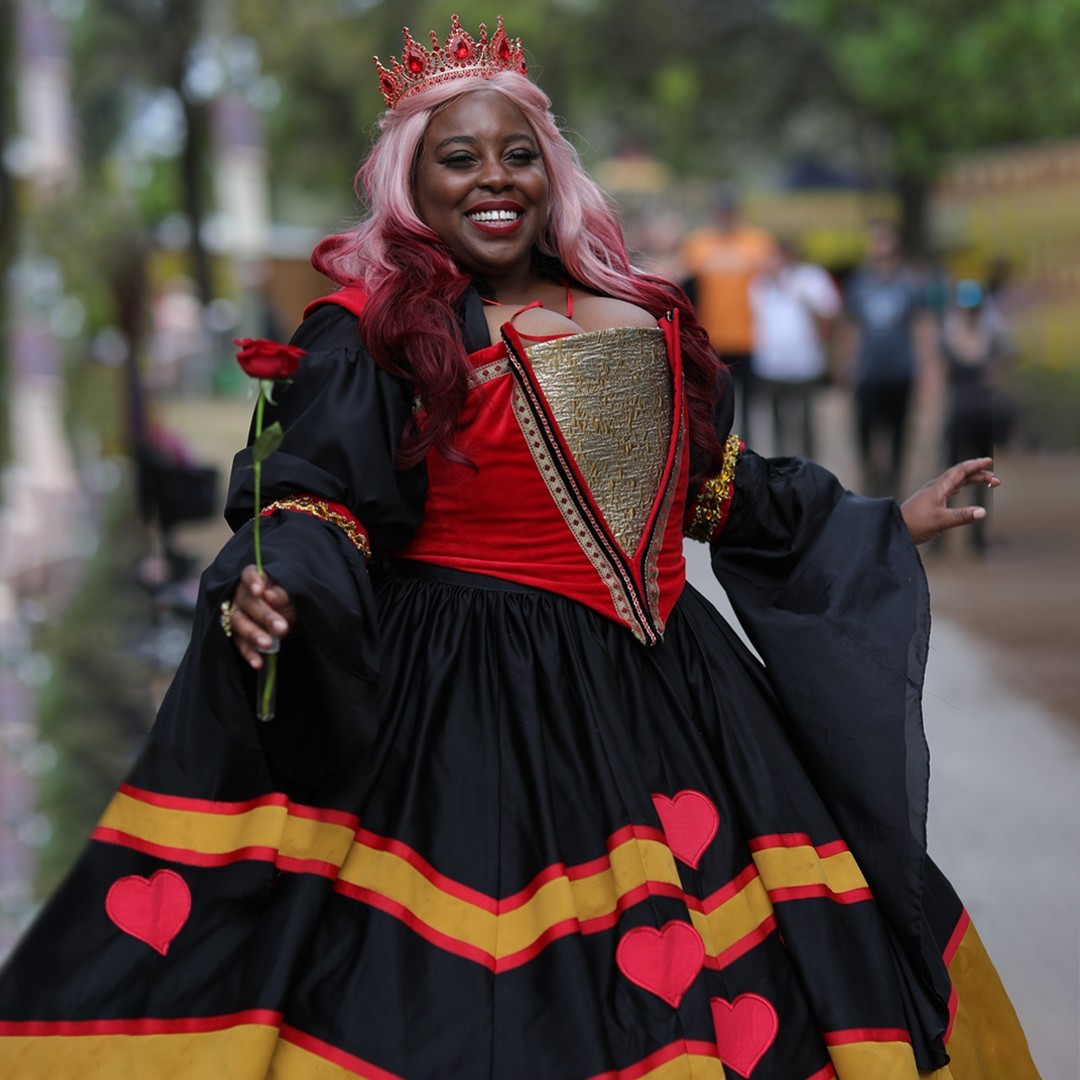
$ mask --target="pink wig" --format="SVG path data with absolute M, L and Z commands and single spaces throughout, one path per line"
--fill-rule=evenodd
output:
M 632 302 L 658 317 L 674 307 L 680 311 L 692 441 L 702 456 L 702 471 L 711 471 L 722 451 L 711 419 L 718 388 L 719 362 L 685 295 L 674 284 L 631 267 L 620 227 L 603 192 L 584 170 L 576 151 L 557 128 L 546 94 L 521 74 L 505 72 L 488 79 L 463 78 L 402 100 L 380 119 L 380 136 L 357 176 L 357 190 L 368 206 L 368 215 L 349 233 L 328 237 L 314 249 L 314 266 L 337 283 L 361 285 L 369 296 L 361 320 L 361 334 L 376 361 L 391 370 L 408 373 L 417 384 L 426 412 L 424 430 L 407 439 L 402 464 L 418 462 L 432 445 L 456 458 L 452 438 L 466 395 L 467 358 L 455 307 L 472 283 L 469 275 L 460 269 L 435 232 L 420 219 L 414 202 L 413 176 L 431 116 L 460 95 L 490 89 L 503 95 L 524 114 L 539 144 L 549 181 L 551 213 L 537 244 L 540 252 L 559 261 L 568 277 L 588 290 Z

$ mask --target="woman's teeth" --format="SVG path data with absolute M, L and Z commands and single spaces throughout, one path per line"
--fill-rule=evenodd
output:
M 487 211 L 478 211 L 467 214 L 470 219 L 482 223 L 488 223 L 511 222 L 516 221 L 521 215 L 521 211 L 501 210 L 489 210 Z

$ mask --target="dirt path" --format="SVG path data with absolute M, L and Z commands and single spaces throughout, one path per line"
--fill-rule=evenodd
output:
M 935 612 L 952 618 L 977 637 L 995 647 L 1002 677 L 1020 694 L 1042 702 L 1051 712 L 1080 723 L 1080 458 L 1002 452 L 995 465 L 1004 485 L 995 494 L 989 528 L 990 546 L 984 557 L 973 554 L 962 535 L 949 535 L 940 549 L 924 553 Z

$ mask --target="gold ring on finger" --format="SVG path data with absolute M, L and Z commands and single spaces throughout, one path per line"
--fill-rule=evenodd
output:
M 233 633 L 232 620 L 236 610 L 236 605 L 228 601 L 223 601 L 220 606 L 220 610 L 219 621 L 222 629 L 227 637 L 231 638 Z

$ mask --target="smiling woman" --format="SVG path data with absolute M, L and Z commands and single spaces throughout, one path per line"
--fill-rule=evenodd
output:
M 261 465 L 263 574 L 252 565 L 252 446 L 237 456 L 226 515 L 237 532 L 204 575 L 191 646 L 140 759 L 98 824 L 86 853 L 0 976 L 0 1075 L 24 1078 L 444 1078 L 662 1078 L 1026 1080 L 1035 1076 L 1021 1029 L 960 901 L 925 853 L 927 759 L 919 701 L 930 614 L 914 542 L 975 517 L 946 503 L 964 485 L 997 483 L 985 458 L 957 464 L 902 505 L 858 498 L 809 461 L 760 459 L 729 431 L 733 405 L 723 369 L 683 292 L 631 266 L 616 218 L 553 121 L 547 99 L 524 75 L 523 51 L 502 29 L 474 40 L 454 18 L 446 44 L 423 49 L 407 34 L 402 60 L 378 71 L 388 108 L 360 177 L 369 205 L 356 229 L 321 243 L 314 260 L 341 288 L 311 306 L 292 343 L 307 356 L 265 411 L 284 441 Z M 683 532 L 710 544 L 713 568 L 765 661 L 762 665 L 685 579 Z M 279 698 L 273 723 L 253 720 L 254 672 L 269 634 L 281 634 Z
M 415 173 L 416 206 L 422 219 L 434 232 L 463 269 L 485 279 L 499 294 L 531 297 L 537 276 L 533 266 L 533 251 L 549 217 L 549 186 L 543 157 L 524 115 L 507 97 L 486 89 L 454 99 L 430 120 Z

